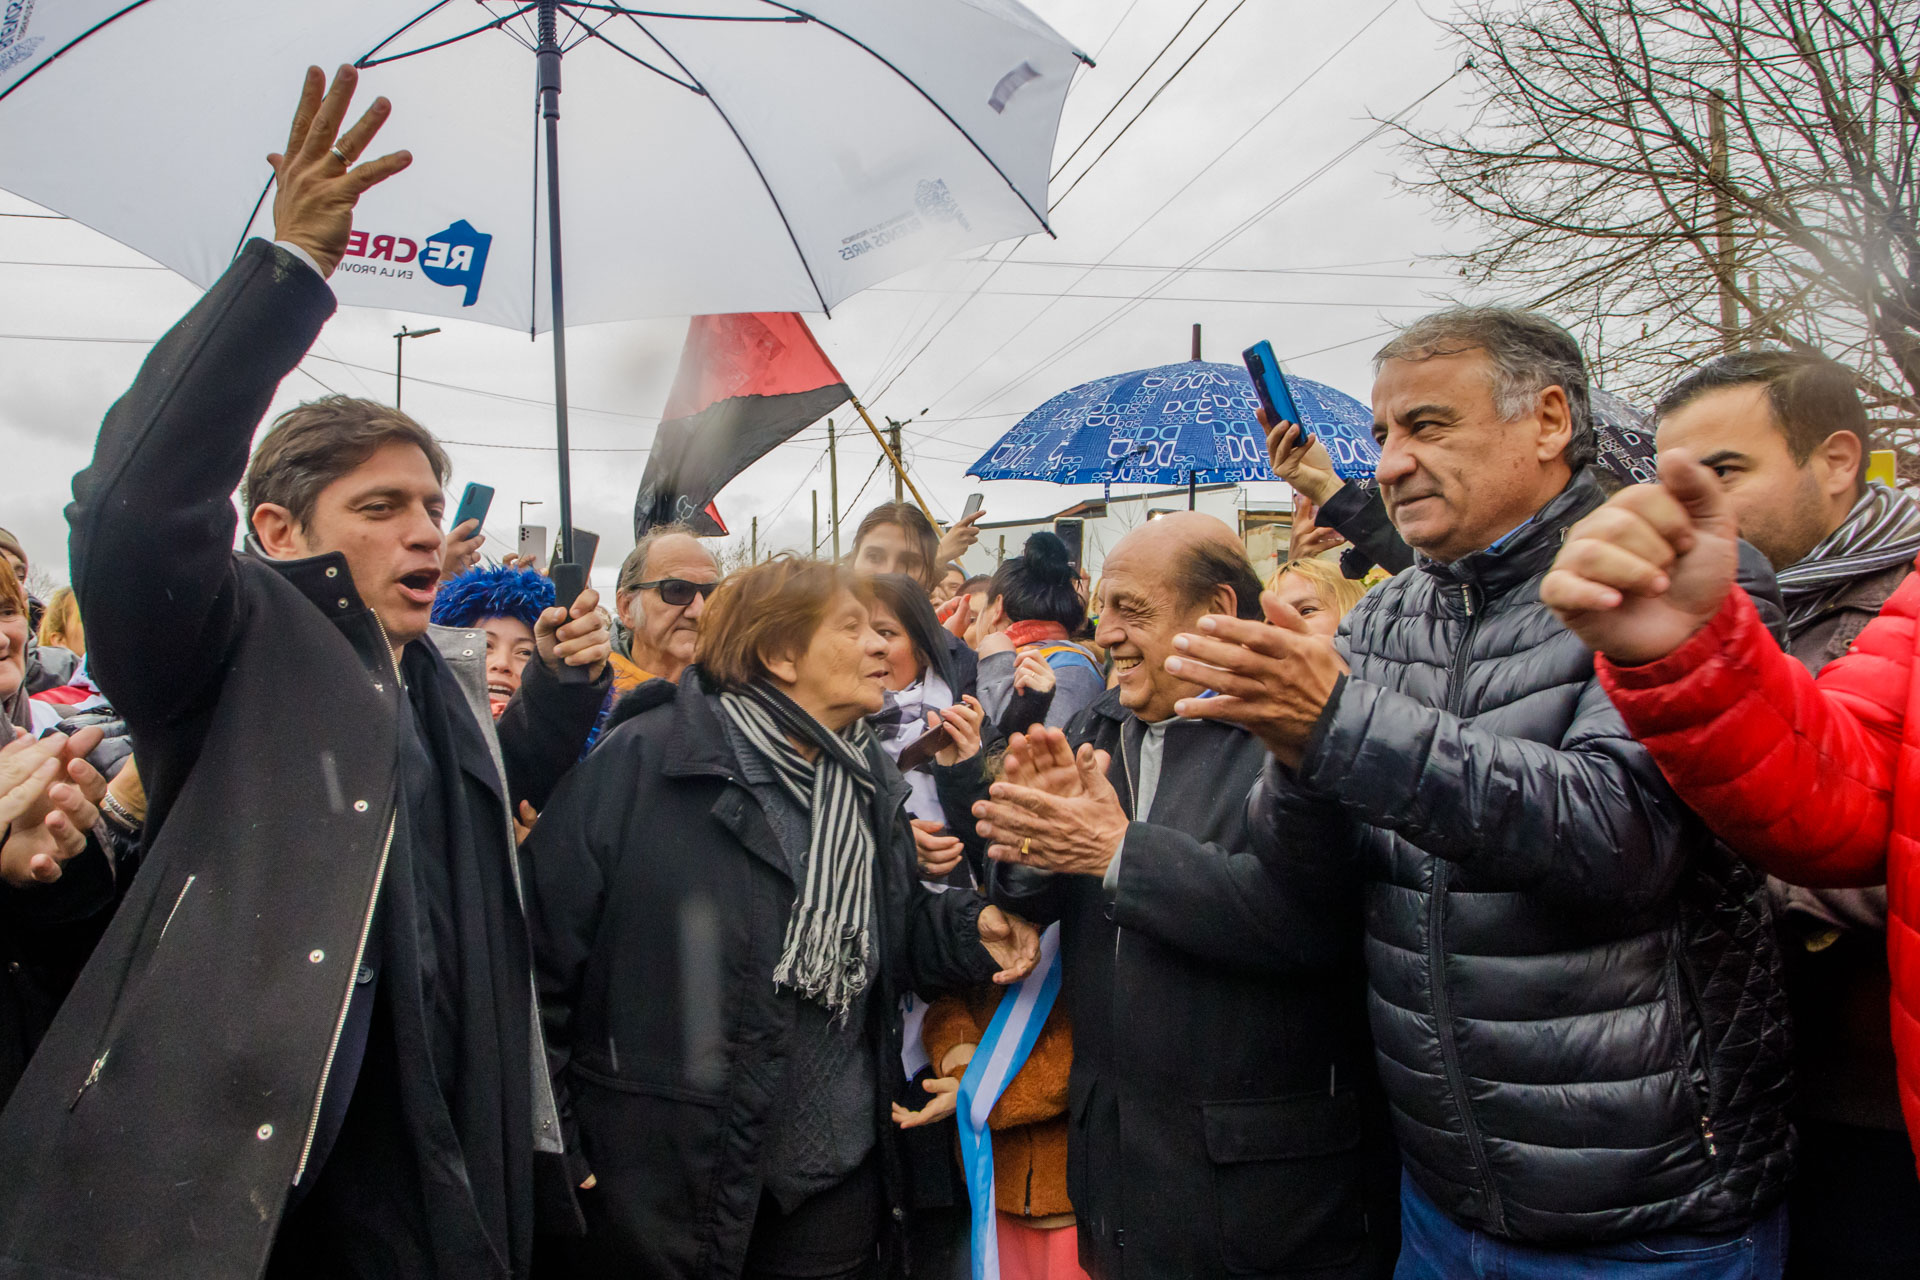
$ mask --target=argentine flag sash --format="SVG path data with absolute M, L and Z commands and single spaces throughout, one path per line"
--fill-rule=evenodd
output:
M 958 1092 L 958 1131 L 972 1210 L 972 1280 L 999 1280 L 991 1135 L 988 1122 L 993 1106 L 1029 1057 L 1060 989 L 1059 926 L 1056 922 L 1041 934 L 1039 959 L 1031 973 L 1003 997 L 966 1070 Z

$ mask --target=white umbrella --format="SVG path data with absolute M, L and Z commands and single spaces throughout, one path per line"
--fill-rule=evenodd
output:
M 1044 229 L 1048 168 L 1062 104 L 1080 53 L 1015 0 L 646 0 L 645 7 L 611 0 L 328 0 L 325 4 L 218 0 L 8 0 L 0 10 L 0 186 L 90 226 L 208 287 L 250 235 L 272 235 L 269 153 L 282 147 L 294 89 L 310 62 L 361 67 L 361 100 L 384 93 L 395 105 L 379 147 L 412 151 L 412 168 L 361 197 L 352 243 L 331 284 L 342 303 L 477 320 L 533 332 L 554 328 L 563 536 L 571 538 L 565 404 L 564 326 L 649 316 L 759 311 L 822 311 L 875 282 L 954 251 Z M 566 166 L 556 164 L 562 66 L 567 114 Z M 561 211 L 572 270 L 561 268 Z

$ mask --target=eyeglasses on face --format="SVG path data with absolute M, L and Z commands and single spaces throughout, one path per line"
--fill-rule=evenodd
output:
M 683 607 L 691 604 L 697 594 L 702 597 L 710 597 L 718 585 L 717 581 L 700 583 L 678 578 L 665 578 L 635 584 L 633 590 L 657 589 L 664 603 L 677 607 Z

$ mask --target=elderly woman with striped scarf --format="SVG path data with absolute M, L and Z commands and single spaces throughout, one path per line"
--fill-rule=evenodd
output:
M 905 803 L 909 790 L 863 718 L 882 708 L 886 644 L 871 625 L 867 588 L 840 567 L 783 556 L 727 579 L 708 604 L 694 666 L 678 684 L 645 684 L 617 707 L 600 746 L 567 777 L 535 832 L 527 861 L 542 1001 L 574 1180 L 589 1230 L 569 1273 L 582 1276 L 820 1277 L 895 1274 L 904 1189 L 887 1111 L 901 1054 L 900 997 L 1022 977 L 1038 954 L 1034 929 L 964 890 L 936 893 L 921 883 Z

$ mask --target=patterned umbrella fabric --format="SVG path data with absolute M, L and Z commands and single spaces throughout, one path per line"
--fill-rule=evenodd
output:
M 1254 415 L 1258 402 L 1248 372 L 1240 365 L 1188 361 L 1098 379 L 1061 393 L 1023 419 L 968 470 L 975 478 L 1044 480 L 1062 484 L 1096 483 L 1181 484 L 1195 477 L 1208 482 L 1277 480 L 1267 461 L 1264 435 Z M 1346 394 L 1306 378 L 1287 379 L 1309 430 L 1324 442 L 1340 474 L 1353 479 L 1371 476 L 1379 454 L 1371 436 L 1371 409 Z

